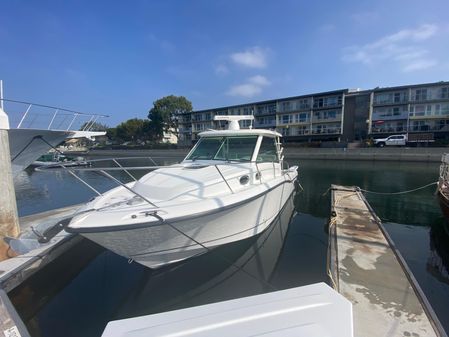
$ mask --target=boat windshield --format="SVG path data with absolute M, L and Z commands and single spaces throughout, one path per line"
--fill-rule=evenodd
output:
M 258 136 L 254 135 L 255 136 L 239 136 L 217 137 L 205 137 L 201 139 L 192 152 L 185 160 L 215 160 L 238 161 L 251 161 L 252 156 L 255 148 Z

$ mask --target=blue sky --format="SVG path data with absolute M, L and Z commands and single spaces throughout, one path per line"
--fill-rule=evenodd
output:
M 169 94 L 184 95 L 193 102 L 194 110 L 343 88 L 367 88 L 449 80 L 449 0 L 408 1 L 297 1 L 193 0 L 115 1 L 3 0 L 0 15 L 0 77 L 4 82 L 4 97 L 60 106 L 80 111 L 103 113 L 112 116 L 104 122 L 112 126 L 129 118 L 145 118 L 154 100 Z

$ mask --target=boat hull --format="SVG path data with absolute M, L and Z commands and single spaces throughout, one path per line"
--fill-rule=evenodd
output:
M 438 196 L 439 204 L 445 218 L 445 219 L 449 221 L 449 199 L 444 195 L 440 189 L 438 189 Z
M 287 181 L 246 202 L 220 210 L 172 222 L 168 221 L 161 224 L 129 229 L 101 232 L 81 233 L 87 238 L 122 256 L 133 260 L 150 268 L 159 268 L 206 252 L 215 247 L 254 236 L 264 231 L 276 217 L 288 199 L 294 191 L 294 182 Z
M 13 174 L 15 176 L 31 164 L 43 154 L 49 151 L 53 147 L 55 147 L 64 141 L 68 137 L 73 134 L 73 132 L 67 131 L 43 130 L 37 129 L 9 129 L 8 131 L 10 150 L 11 161 Z

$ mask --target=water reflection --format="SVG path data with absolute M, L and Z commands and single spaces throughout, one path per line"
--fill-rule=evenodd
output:
M 19 216 L 23 216 L 72 205 L 86 202 L 97 195 L 67 172 L 61 169 L 53 170 L 39 171 L 29 168 L 16 176 L 14 180 Z M 76 171 L 77 175 L 100 192 L 104 192 L 118 185 L 111 180 L 97 172 L 83 171 Z M 120 160 L 120 164 L 124 166 L 149 166 L 155 163 L 147 158 L 136 158 L 134 159 L 127 159 Z M 133 179 L 124 171 L 114 171 L 110 173 L 122 182 L 128 182 Z M 183 158 L 172 158 L 168 159 L 156 159 L 157 165 L 168 165 L 177 162 Z M 94 162 L 93 167 L 116 167 L 117 165 L 111 161 L 103 161 L 99 162 Z M 149 171 L 147 170 L 131 171 L 134 177 L 138 179 Z
M 429 256 L 427 260 L 427 271 L 432 275 L 438 280 L 445 283 L 449 284 L 449 226 L 445 218 L 440 218 L 437 222 L 432 223 L 429 234 L 430 238 L 430 252 Z
M 329 198 L 322 195 L 332 184 L 354 185 L 370 191 L 389 192 L 403 191 L 425 185 L 438 180 L 439 168 L 439 163 L 404 163 L 357 161 L 343 161 L 339 160 L 333 161 L 314 160 L 300 162 L 300 179 L 305 191 L 300 196 L 300 211 L 324 218 L 328 216 L 329 208 Z M 383 220 L 401 223 L 425 225 L 441 216 L 434 194 L 436 187 L 431 187 L 407 195 L 384 195 L 366 194 L 368 200 L 377 213 Z
M 291 164 L 300 166 L 299 178 L 305 191 L 296 195 L 294 202 L 297 213 L 293 218 L 281 247 L 267 248 L 282 236 L 275 230 L 258 251 L 253 256 L 252 245 L 258 243 L 250 240 L 236 243 L 228 249 L 215 251 L 162 272 L 151 272 L 136 263 L 128 264 L 126 260 L 110 252 L 103 250 L 88 264 L 80 269 L 72 282 L 65 284 L 53 293 L 44 293 L 44 300 L 35 294 L 32 300 L 21 302 L 31 306 L 35 303 L 41 303 L 40 310 L 27 319 L 29 326 L 35 326 L 36 335 L 49 336 L 99 336 L 107 320 L 143 314 L 215 300 L 231 298 L 235 294 L 243 295 L 269 290 L 271 284 L 279 289 L 303 285 L 326 280 L 325 268 L 327 244 L 327 236 L 324 230 L 330 207 L 329 195 L 322 196 L 331 184 L 356 185 L 368 190 L 386 192 L 393 192 L 412 189 L 438 180 L 439 163 L 413 163 L 330 161 L 315 160 L 298 162 L 288 160 Z M 408 264 L 444 326 L 449 330 L 449 287 L 447 275 L 449 242 L 442 231 L 444 223 L 433 187 L 409 194 L 391 196 L 367 195 L 368 200 L 382 220 L 396 245 Z M 23 215 L 85 201 L 93 196 L 90 190 L 76 182 L 69 175 L 60 176 L 39 172 L 24 175 L 18 187 L 19 211 Z M 85 177 L 107 189 L 113 186 L 103 177 L 86 173 Z M 53 273 L 47 271 L 44 280 L 59 280 L 67 267 L 61 267 Z M 243 272 L 225 263 L 219 256 L 223 256 L 244 268 Z M 91 253 L 86 247 L 77 251 L 81 257 Z M 72 260 L 66 260 L 66 266 L 77 265 Z M 257 275 L 258 280 L 247 274 Z

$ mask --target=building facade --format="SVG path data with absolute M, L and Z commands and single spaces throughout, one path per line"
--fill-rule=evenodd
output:
M 449 82 L 437 82 L 424 84 L 363 90 L 342 89 L 338 90 L 250 103 L 232 106 L 196 111 L 182 116 L 179 121 L 180 135 L 179 142 L 184 145 L 190 145 L 198 139 L 198 133 L 210 129 L 222 129 L 226 127 L 226 122 L 213 120 L 215 115 L 254 115 L 255 121 L 241 121 L 241 128 L 255 128 L 274 129 L 283 134 L 285 141 L 292 142 L 335 141 L 344 142 L 360 141 L 375 137 L 404 133 L 432 133 L 435 139 L 444 138 L 449 140 Z

